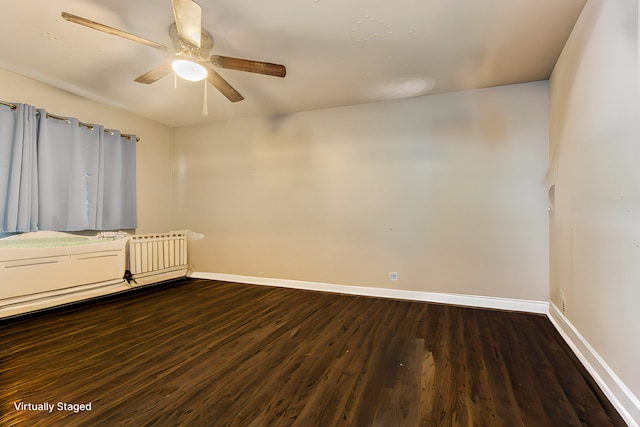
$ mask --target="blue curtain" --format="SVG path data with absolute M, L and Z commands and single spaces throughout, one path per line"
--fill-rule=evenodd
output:
M 35 107 L 18 103 L 9 105 L 0 104 L 0 232 L 25 232 L 37 230 L 38 221 L 38 178 L 36 146 L 36 112 Z
M 137 227 L 136 182 L 136 141 L 134 136 L 123 136 L 117 131 L 110 131 L 102 132 L 104 136 L 102 159 L 104 163 L 104 171 L 101 181 L 102 192 L 101 201 L 98 206 L 99 226 L 100 230 L 132 229 Z
M 47 230 L 70 231 L 95 229 L 95 213 L 90 212 L 96 208 L 90 205 L 90 201 L 95 200 L 97 188 L 94 182 L 99 172 L 99 133 L 80 126 L 79 121 L 74 118 L 62 119 L 49 117 L 45 110 L 38 110 L 38 171 L 40 200 L 39 213 L 39 228 Z M 93 225 L 89 219 L 93 218 Z
M 36 229 L 65 231 L 133 229 L 137 227 L 136 194 L 136 175 L 135 136 L 121 136 L 118 131 L 106 131 L 102 125 L 92 125 L 81 123 L 75 118 L 64 118 L 48 114 L 45 110 L 37 110 L 33 107 L 21 106 L 30 110 L 22 116 L 22 121 L 30 120 L 30 133 L 15 131 L 22 122 L 18 119 L 10 120 L 0 114 L 0 192 L 0 208 L 3 231 L 32 231 Z M 27 182 L 24 177 L 26 169 L 15 154 L 19 150 L 30 159 L 29 192 L 22 187 L 15 188 L 16 175 L 20 177 L 21 184 Z M 12 226 L 11 220 L 16 205 L 23 209 L 30 208 L 32 215 L 26 223 L 29 227 L 19 226 L 26 221 L 20 214 L 18 226 Z M 25 149 L 28 139 L 30 149 Z M 3 193 L 5 187 L 12 191 Z

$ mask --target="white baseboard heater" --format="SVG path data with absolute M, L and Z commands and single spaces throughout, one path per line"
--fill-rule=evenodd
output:
M 132 235 L 128 242 L 127 271 L 126 277 L 131 285 L 144 285 L 186 276 L 188 269 L 186 231 L 164 233 Z

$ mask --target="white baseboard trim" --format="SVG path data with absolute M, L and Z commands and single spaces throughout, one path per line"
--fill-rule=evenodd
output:
M 475 307 L 547 314 L 549 309 L 547 302 L 538 301 L 467 295 L 404 290 L 343 285 L 315 282 L 236 275 L 219 273 L 199 272 L 192 272 L 187 277 L 251 284 L 319 291 L 353 295 L 367 296 L 438 303 Z
M 192 272 L 187 277 L 261 285 L 328 292 L 345 294 L 439 303 L 473 307 L 545 314 L 611 402 L 629 426 L 640 427 L 640 401 L 619 378 L 557 307 L 552 303 L 540 301 L 511 299 L 494 297 L 428 292 L 354 286 L 302 281 L 227 274 L 222 273 Z
M 640 401 L 613 371 L 595 350 L 558 308 L 555 304 L 550 303 L 548 317 L 552 323 L 602 390 L 629 426 L 638 427 L 640 423 Z
M 0 300 L 0 319 L 23 314 L 34 311 L 55 307 L 96 297 L 103 296 L 132 288 L 122 279 L 115 279 L 107 281 L 77 286 L 69 288 L 59 289 L 25 296 L 15 297 L 10 299 Z

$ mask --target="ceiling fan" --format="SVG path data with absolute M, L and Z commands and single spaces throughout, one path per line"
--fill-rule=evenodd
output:
M 210 51 L 213 46 L 213 40 L 209 33 L 201 28 L 201 7 L 192 0 L 172 0 L 175 23 L 169 26 L 169 35 L 173 43 L 173 49 L 155 42 L 100 23 L 62 11 L 62 16 L 65 20 L 129 40 L 181 57 L 172 63 L 166 63 L 143 74 L 134 80 L 139 83 L 150 84 L 155 82 L 174 71 L 183 78 L 194 81 L 206 79 L 211 84 L 232 102 L 240 101 L 245 98 L 238 92 L 214 70 L 210 66 L 249 72 L 278 77 L 285 77 L 286 69 L 284 65 L 217 55 L 210 55 Z

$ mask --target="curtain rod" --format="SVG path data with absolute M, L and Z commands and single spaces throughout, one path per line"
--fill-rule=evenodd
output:
M 66 124 L 70 124 L 71 122 L 69 119 L 48 113 L 46 115 L 47 118 L 52 118 L 64 121 Z M 79 121 L 77 125 L 86 127 L 90 130 L 94 130 L 94 125 L 84 123 Z M 128 140 L 132 140 L 135 135 L 121 133 L 121 137 L 125 137 Z M 113 136 L 116 131 L 108 129 L 103 130 L 109 134 Z M 138 136 L 135 139 L 137 143 L 141 140 Z
M 133 139 L 134 135 L 129 134 L 125 134 L 121 133 L 121 137 L 125 137 L 128 141 L 129 140 Z M 111 135 L 113 135 L 116 131 L 108 129 L 104 129 L 104 132 L 106 132 L 110 134 Z M 140 142 L 140 138 L 139 137 L 135 137 L 136 142 Z
M 64 117 L 54 115 L 50 113 L 46 113 L 46 118 L 52 118 L 65 122 L 65 124 L 71 124 L 71 121 L 68 119 Z M 36 115 L 36 116 L 40 115 L 40 114 L 37 110 Z
M 72 122 L 70 120 L 64 117 L 54 115 L 48 112 L 46 115 L 47 118 L 52 118 L 63 121 L 67 124 L 69 124 Z M 16 104 L 6 102 L 0 100 L 0 104 L 7 106 L 14 110 L 18 107 Z M 90 124 L 82 123 L 84 122 L 79 122 L 79 126 L 83 126 L 93 130 L 94 126 Z M 135 135 L 127 134 L 120 134 L 128 140 L 132 140 Z M 115 131 L 109 129 L 105 129 L 104 131 L 113 135 Z M 140 137 L 136 137 L 135 139 L 137 143 L 140 141 Z M 40 114 L 37 110 L 36 115 Z
M 86 127 L 90 130 L 94 130 L 94 125 L 81 122 L 78 122 L 79 126 Z M 119 134 L 123 137 L 127 138 L 127 140 L 131 140 L 133 137 L 133 135 L 127 134 L 121 134 L 123 133 Z M 111 134 L 109 135 L 114 135 L 116 131 L 108 129 L 104 129 L 104 132 Z M 140 141 L 140 137 L 136 137 L 136 142 Z M 57 118 L 59 117 L 52 116 L 52 117 Z
M 3 101 L 0 101 L 0 104 L 10 107 L 13 110 L 15 110 L 17 107 L 18 106 L 12 103 L 8 103 Z

